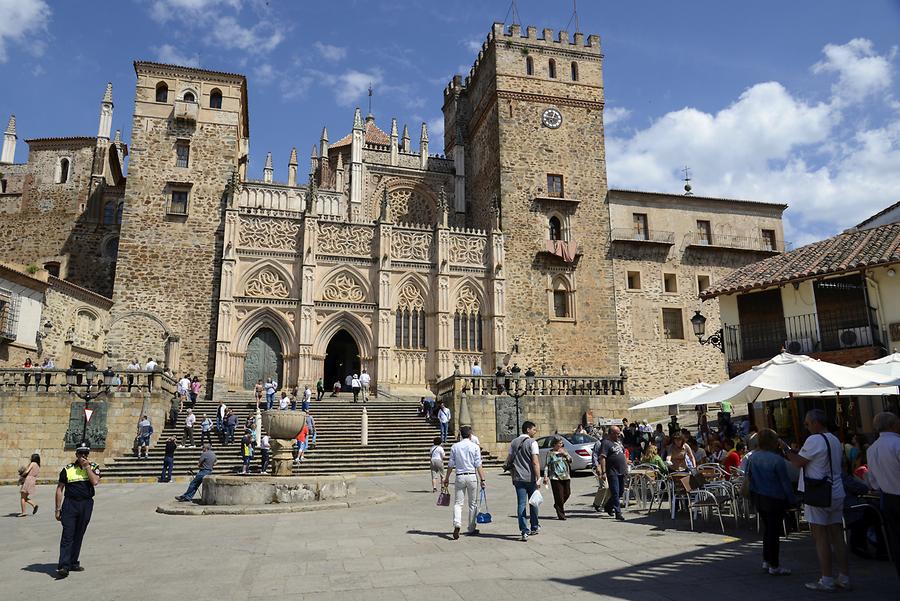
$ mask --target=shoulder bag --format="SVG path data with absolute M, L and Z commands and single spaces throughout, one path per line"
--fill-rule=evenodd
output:
M 820 479 L 806 477 L 804 474 L 804 483 L 803 502 L 813 507 L 830 507 L 832 503 L 832 479 L 834 474 L 830 449 L 830 444 L 826 435 L 822 432 L 821 436 L 825 439 L 829 470 L 828 476 Z

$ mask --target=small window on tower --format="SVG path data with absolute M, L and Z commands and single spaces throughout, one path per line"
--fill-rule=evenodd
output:
M 44 264 L 44 269 L 48 271 L 49 274 L 53 276 L 58 278 L 60 275 L 60 262 L 49 262 Z
M 164 82 L 159 82 L 156 87 L 156 94 L 155 96 L 156 102 L 164 103 L 168 101 L 168 85 Z
M 627 289 L 632 290 L 637 290 L 641 289 L 641 275 L 639 271 L 627 271 Z
M 70 162 L 68 158 L 61 158 L 59 164 L 59 170 L 58 174 L 57 183 L 65 183 L 69 180 Z
M 187 215 L 189 191 L 185 189 L 175 189 L 171 191 L 170 201 L 167 213 L 174 215 Z
M 556 70 L 556 63 L 554 59 L 550 59 L 548 65 L 548 69 L 549 77 L 554 79 L 557 77 Z
M 549 219 L 549 234 L 550 240 L 557 241 L 562 240 L 562 230 L 561 223 L 558 217 L 554 216 Z
M 0 179 L 0 193 L 6 193 L 7 187 L 7 180 L 5 179 Z
M 563 182 L 563 175 L 548 174 L 547 179 L 547 196 L 555 198 L 563 198 L 564 193 Z
M 183 97 L 183 101 L 186 102 L 190 102 L 192 103 L 196 101 L 195 95 L 191 92 L 189 91 L 184 93 Z
M 578 81 L 579 77 L 578 72 L 578 66 L 577 62 L 573 61 L 571 64 L 571 77 L 572 81 Z
M 677 275 L 674 273 L 663 273 L 663 286 L 664 292 L 669 293 L 677 293 Z
M 215 109 L 222 109 L 222 93 L 217 87 L 211 91 L 210 96 L 210 108 Z
M 529 56 L 530 57 L 526 57 L 526 74 L 529 75 L 533 75 L 534 73 L 534 63 L 533 58 Z
M 710 284 L 710 276 L 706 275 L 698 275 L 697 277 L 698 293 L 700 293 L 705 289 L 709 288 Z
M 187 168 L 189 165 L 190 145 L 188 140 L 180 140 L 176 142 L 175 150 L 176 148 L 176 167 Z

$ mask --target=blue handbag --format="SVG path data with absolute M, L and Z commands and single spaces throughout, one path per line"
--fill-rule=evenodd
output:
M 476 514 L 476 522 L 480 524 L 492 523 L 492 516 L 488 509 L 485 490 L 481 488 L 481 494 L 479 502 L 478 512 Z

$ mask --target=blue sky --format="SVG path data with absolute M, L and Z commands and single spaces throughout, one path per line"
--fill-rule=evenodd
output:
M 766 0 L 747 2 L 646 0 L 642 2 L 580 0 L 578 8 L 580 30 L 601 35 L 605 64 L 608 177 L 612 186 L 678 192 L 681 166 L 691 166 L 695 193 L 788 202 L 791 206 L 786 216 L 787 238 L 801 244 L 833 233 L 900 199 L 900 88 L 897 84 L 900 1 Z M 408 124 L 415 144 L 421 121 L 429 122 L 432 151 L 441 151 L 441 91 L 454 72 L 466 72 L 494 20 L 511 22 L 508 0 L 377 1 L 197 0 L 129 0 L 86 2 L 39 0 L 0 0 L 0 120 L 16 113 L 20 138 L 95 134 L 99 101 L 106 81 L 114 82 L 116 105 L 114 124 L 128 140 L 133 99 L 133 59 L 161 60 L 247 74 L 251 123 L 251 176 L 259 177 L 267 150 L 273 152 L 277 179 L 284 179 L 291 146 L 306 156 L 326 124 L 333 142 L 350 130 L 353 106 L 365 104 L 369 81 L 375 89 L 373 113 L 385 129 L 393 116 Z M 521 0 L 516 4 L 522 25 L 574 30 L 571 0 Z M 24 162 L 27 145 L 19 143 L 16 159 Z

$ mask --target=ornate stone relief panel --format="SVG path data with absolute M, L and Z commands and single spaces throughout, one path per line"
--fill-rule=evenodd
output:
M 436 220 L 436 210 L 433 200 L 409 188 L 400 188 L 389 192 L 391 217 L 395 223 L 408 223 L 428 225 L 433 225 Z
M 260 271 L 248 281 L 246 286 L 245 295 L 249 297 L 276 298 L 287 298 L 289 295 L 288 285 L 281 275 L 271 269 L 267 268 Z
M 480 305 L 478 297 L 469 285 L 464 285 L 459 292 L 456 305 L 457 310 L 463 313 L 474 313 L 479 311 Z
M 338 302 L 365 302 L 365 292 L 362 286 L 349 274 L 341 273 L 334 278 L 324 287 L 323 294 L 323 300 Z
M 453 263 L 483 265 L 486 259 L 485 255 L 486 241 L 483 237 L 473 237 L 461 235 L 451 235 L 449 248 L 450 262 Z
M 421 232 L 399 231 L 395 229 L 392 236 L 391 247 L 392 258 L 396 260 L 405 260 L 430 261 L 432 234 L 429 232 Z
M 411 310 L 424 309 L 424 300 L 420 291 L 413 283 L 406 283 L 401 289 L 398 295 L 398 308 Z
M 350 256 L 371 256 L 371 251 L 374 234 L 374 230 L 369 227 L 319 222 L 318 227 L 318 252 L 327 255 Z
M 239 235 L 239 246 L 247 248 L 258 248 L 296 251 L 300 229 L 300 223 L 284 219 L 274 219 L 242 216 L 240 220 Z

